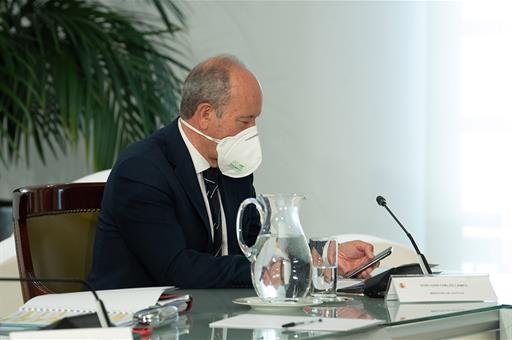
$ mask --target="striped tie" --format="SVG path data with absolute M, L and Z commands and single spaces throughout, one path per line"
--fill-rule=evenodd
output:
M 214 248 L 213 255 L 217 256 L 221 255 L 222 241 L 221 215 L 219 194 L 218 193 L 218 186 L 219 172 L 217 168 L 209 168 L 203 172 L 205 187 L 211 213 L 213 226 L 213 238 Z

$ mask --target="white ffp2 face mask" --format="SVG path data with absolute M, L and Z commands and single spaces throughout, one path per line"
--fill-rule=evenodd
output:
M 242 131 L 236 135 L 218 139 L 211 137 L 198 130 L 185 121 L 180 118 L 180 121 L 195 132 L 208 139 L 218 144 L 216 148 L 218 156 L 217 160 L 219 169 L 224 175 L 234 178 L 239 178 L 247 176 L 251 174 L 258 168 L 262 161 L 262 153 L 256 126 L 251 127 Z

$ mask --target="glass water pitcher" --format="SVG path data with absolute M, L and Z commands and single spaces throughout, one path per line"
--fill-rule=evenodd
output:
M 251 263 L 252 282 L 258 296 L 263 299 L 270 302 L 280 302 L 303 298 L 309 293 L 311 279 L 311 257 L 307 241 L 302 228 L 299 217 L 299 209 L 304 197 L 299 195 L 291 194 L 266 194 L 244 200 L 239 207 L 236 221 L 237 235 L 239 246 Z M 244 211 L 252 203 L 260 214 L 261 229 L 254 245 L 250 247 L 245 244 L 242 232 L 242 223 Z

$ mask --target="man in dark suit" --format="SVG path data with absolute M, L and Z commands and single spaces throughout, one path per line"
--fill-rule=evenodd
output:
M 179 118 L 147 138 L 128 147 L 120 156 L 112 170 L 106 185 L 95 239 L 92 270 L 87 280 L 95 289 L 105 289 L 150 286 L 176 285 L 181 288 L 203 288 L 249 286 L 251 282 L 250 264 L 242 254 L 237 243 L 235 224 L 237 209 L 244 199 L 255 196 L 252 173 L 261 162 L 261 152 L 256 127 L 256 119 L 260 115 L 262 104 L 262 92 L 256 77 L 232 56 L 219 56 L 207 60 L 195 67 L 185 80 Z M 251 245 L 259 232 L 258 216 L 253 209 L 244 223 L 244 239 Z M 363 247 L 355 250 L 359 261 L 372 253 Z

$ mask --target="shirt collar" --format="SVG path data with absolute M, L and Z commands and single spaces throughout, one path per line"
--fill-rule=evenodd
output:
M 179 127 L 179 131 L 184 141 L 187 148 L 192 159 L 193 164 L 197 174 L 201 173 L 211 167 L 208 162 L 200 153 L 190 141 L 183 130 L 181 122 L 181 118 L 179 118 L 179 122 L 178 127 Z

